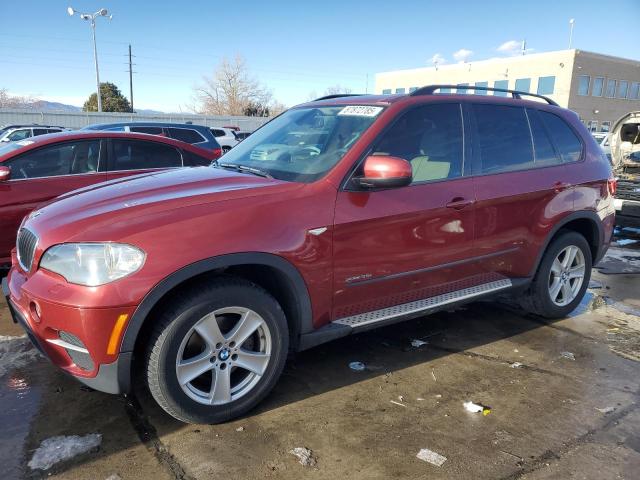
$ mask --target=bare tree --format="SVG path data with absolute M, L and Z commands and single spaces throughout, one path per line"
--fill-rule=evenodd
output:
M 347 87 L 344 87 L 339 84 L 336 84 L 336 85 L 328 87 L 325 91 L 325 95 L 346 94 L 351 94 L 352 92 L 351 88 Z
M 28 108 L 32 106 L 38 100 L 32 97 L 14 96 L 10 95 L 6 88 L 0 88 L 0 108 Z
M 238 55 L 232 60 L 224 58 L 216 69 L 212 77 L 204 77 L 202 84 L 195 87 L 195 95 L 196 105 L 194 109 L 197 113 L 224 115 L 244 115 L 246 111 L 268 111 L 272 100 L 271 92 L 250 75 L 245 60 Z

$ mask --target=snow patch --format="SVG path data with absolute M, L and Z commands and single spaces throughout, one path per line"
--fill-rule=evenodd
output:
M 102 435 L 94 433 L 82 436 L 77 435 L 67 436 L 57 436 L 46 439 L 42 442 L 27 465 L 33 470 L 47 470 L 57 463 L 70 459 L 76 456 L 90 451 L 100 446 L 102 439 Z
M 33 346 L 26 335 L 20 336 L 0 336 L 0 378 L 8 373 L 13 369 L 23 367 L 35 361 L 40 355 L 38 351 Z

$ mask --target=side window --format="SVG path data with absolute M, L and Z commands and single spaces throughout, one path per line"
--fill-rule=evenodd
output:
M 182 167 L 182 159 L 178 150 L 172 146 L 151 142 L 130 140 L 112 139 L 112 160 L 110 170 L 113 171 L 178 167 Z
M 142 133 L 150 134 L 155 135 L 163 135 L 163 131 L 162 127 L 155 127 L 135 126 L 130 126 L 129 129 L 131 132 Z
M 100 158 L 100 140 L 92 141 L 70 142 L 41 148 L 7 161 L 12 172 L 11 179 L 37 178 L 50 177 L 63 175 L 95 173 L 98 169 Z
M 50 132 L 46 129 L 33 129 L 33 136 L 37 136 L 42 135 L 49 133 Z
M 53 129 L 47 129 L 47 133 L 58 133 L 62 131 L 61 129 L 55 128 Z
M 539 111 L 539 114 L 543 121 L 550 135 L 564 162 L 575 162 L 580 160 L 582 152 L 582 143 L 578 137 L 565 121 L 556 115 L 548 112 Z
M 528 122 L 523 108 L 497 105 L 488 105 L 474 104 L 473 109 L 475 116 L 478 136 L 477 143 L 481 164 L 481 173 L 492 173 L 505 172 L 530 168 L 534 165 L 532 143 Z
M 222 130 L 216 129 L 212 129 L 212 132 L 215 137 L 220 137 L 225 136 L 225 132 Z
M 183 150 L 182 153 L 184 160 L 184 167 L 191 166 L 207 166 L 211 164 L 212 160 L 206 158 L 189 151 Z
M 31 131 L 30 129 L 21 129 L 15 131 L 8 135 L 8 137 L 7 137 L 9 141 L 15 141 L 22 140 L 28 138 L 32 136 Z
M 204 137 L 196 131 L 192 129 L 182 128 L 168 128 L 169 134 L 170 137 L 187 143 L 193 144 L 202 142 L 206 141 Z
M 413 183 L 461 177 L 463 169 L 463 134 L 461 108 L 459 104 L 451 103 L 430 105 L 415 108 L 404 114 L 380 140 L 374 149 L 374 154 L 384 154 L 398 157 L 408 160 L 413 168 Z
M 544 125 L 538 115 L 538 110 L 527 109 L 527 114 L 530 124 L 534 147 L 535 166 L 548 166 L 561 164 L 563 162 L 556 153 L 548 133 Z

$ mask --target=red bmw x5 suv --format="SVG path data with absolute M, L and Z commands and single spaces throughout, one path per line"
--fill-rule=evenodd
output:
M 510 96 L 437 94 L 439 86 L 430 86 L 407 95 L 328 97 L 292 108 L 255 132 L 212 166 L 140 175 L 66 195 L 29 215 L 21 225 L 5 290 L 14 318 L 52 362 L 90 387 L 115 394 L 130 390 L 133 372 L 141 370 L 154 398 L 170 414 L 184 422 L 217 423 L 245 413 L 267 395 L 277 381 L 289 351 L 307 349 L 327 341 L 497 293 L 515 292 L 525 309 L 548 318 L 562 317 L 576 307 L 587 288 L 592 265 L 602 257 L 610 242 L 614 221 L 613 182 L 608 161 L 576 115 L 542 96 L 525 101 L 523 92 L 503 91 Z

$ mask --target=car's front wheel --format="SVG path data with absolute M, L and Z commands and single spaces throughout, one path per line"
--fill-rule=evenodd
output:
M 147 356 L 147 382 L 153 397 L 164 410 L 181 421 L 192 423 L 217 423 L 227 421 L 248 411 L 266 396 L 276 383 L 285 363 L 288 347 L 288 331 L 285 315 L 276 300 L 262 288 L 250 282 L 235 278 L 220 278 L 211 284 L 200 286 L 180 297 L 158 320 L 150 340 Z

